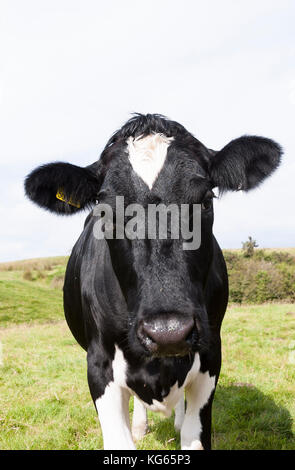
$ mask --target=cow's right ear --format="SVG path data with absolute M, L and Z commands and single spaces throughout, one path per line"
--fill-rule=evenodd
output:
M 99 162 L 84 168 L 67 163 L 58 162 L 44 165 L 37 168 L 28 175 L 25 180 L 25 193 L 32 201 L 41 207 L 53 212 L 60 214 L 73 214 L 83 209 L 91 207 L 95 203 L 102 181 L 101 175 L 99 169 Z

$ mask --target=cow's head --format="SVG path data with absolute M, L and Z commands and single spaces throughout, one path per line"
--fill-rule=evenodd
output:
M 114 210 L 114 224 L 118 223 L 115 210 L 116 196 L 124 196 L 125 208 L 131 204 L 140 204 L 146 212 L 150 204 L 178 205 L 185 204 L 190 208 L 197 203 L 201 209 L 201 243 L 199 249 L 185 250 L 181 233 L 179 239 L 171 239 L 168 234 L 166 239 L 131 239 L 127 237 L 107 239 L 113 267 L 127 305 L 126 330 L 130 349 L 141 354 L 165 356 L 183 355 L 206 347 L 209 341 L 206 296 L 210 295 L 207 284 L 208 276 L 214 253 L 214 240 L 212 232 L 213 216 L 213 190 L 216 186 L 221 192 L 242 190 L 247 191 L 256 187 L 279 166 L 282 151 L 279 145 L 270 139 L 254 136 L 244 136 L 232 141 L 220 151 L 209 150 L 182 126 L 159 115 L 136 115 L 112 136 L 97 162 L 84 168 L 65 163 L 53 163 L 39 167 L 28 176 L 25 183 L 26 194 L 39 206 L 60 214 L 73 214 L 98 202 L 110 205 Z M 192 211 L 188 210 L 187 218 L 192 218 Z M 129 213 L 122 222 L 128 224 Z

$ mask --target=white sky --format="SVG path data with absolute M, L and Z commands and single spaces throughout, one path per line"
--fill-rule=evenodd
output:
M 216 202 L 214 232 L 223 248 L 240 247 L 250 234 L 264 247 L 294 246 L 294 207 L 295 145 L 294 141 L 295 103 L 295 2 L 291 0 L 216 0 L 198 1 L 150 0 L 146 2 L 138 0 L 0 0 L 0 215 L 1 225 L 0 261 L 52 255 L 68 254 L 80 233 L 86 213 L 66 218 L 46 213 L 24 198 L 23 179 L 35 166 L 52 161 L 63 160 L 84 166 L 96 160 L 110 135 L 126 121 L 134 111 L 164 114 L 181 123 L 208 147 L 218 150 L 232 139 L 246 133 L 266 136 L 278 141 L 286 151 L 281 168 L 259 188 L 248 194 L 231 193 Z

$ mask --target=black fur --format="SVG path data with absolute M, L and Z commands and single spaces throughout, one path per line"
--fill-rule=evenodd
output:
M 138 113 L 134 113 L 134 116 L 125 123 L 122 128 L 116 131 L 107 143 L 107 147 L 112 144 L 120 140 L 125 139 L 131 136 L 134 137 L 144 136 L 148 135 L 152 133 L 158 133 L 166 135 L 168 137 L 186 136 L 188 132 L 182 125 L 174 121 L 169 120 L 168 118 L 160 114 L 151 114 L 143 115 Z
M 60 214 L 66 214 L 70 215 L 88 207 L 95 203 L 99 189 L 99 177 L 88 167 L 84 168 L 67 163 L 60 162 L 44 165 L 39 167 L 30 173 L 25 180 L 25 191 L 27 196 L 38 205 L 50 211 Z M 80 208 L 57 199 L 56 195 L 58 190 L 62 190 L 67 200 L 72 200 L 76 205 L 80 204 Z
M 232 190 L 243 190 L 247 191 L 256 187 L 278 167 L 281 161 L 282 149 L 279 144 L 270 139 L 256 136 L 244 136 L 232 141 L 228 144 L 212 158 L 210 170 L 211 178 L 214 186 L 218 186 L 221 191 Z

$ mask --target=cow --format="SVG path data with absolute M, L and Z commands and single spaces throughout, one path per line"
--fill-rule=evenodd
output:
M 87 374 L 89 389 L 100 421 L 105 449 L 136 449 L 135 444 L 147 432 L 147 410 L 159 411 L 168 417 L 175 408 L 174 425 L 180 433 L 182 450 L 205 450 L 211 448 L 211 416 L 212 404 L 221 366 L 221 344 L 220 331 L 228 300 L 228 276 L 222 252 L 212 232 L 214 187 L 220 192 L 246 190 L 254 189 L 279 166 L 282 154 L 282 146 L 268 138 L 247 135 L 234 139 L 219 151 L 210 150 L 180 124 L 158 114 L 135 114 L 109 140 L 97 161 L 85 167 L 59 162 L 42 165 L 31 172 L 25 179 L 25 193 L 36 204 L 52 212 L 63 215 L 70 215 L 86 209 L 90 211 L 86 219 L 83 231 L 73 249 L 67 265 L 64 284 L 64 308 L 66 321 L 75 339 L 87 353 Z M 184 249 L 181 233 L 178 239 L 169 237 L 139 238 L 95 236 L 95 228 L 103 216 L 94 211 L 98 204 L 106 204 L 115 210 L 116 199 L 124 196 L 124 208 L 137 203 L 146 210 L 149 205 L 186 205 L 190 208 L 186 214 L 190 222 L 194 205 L 200 208 L 200 245 L 194 249 Z M 129 402 L 134 395 L 134 412 L 131 426 L 129 418 Z M 130 218 L 130 214 L 123 218 L 123 228 Z

